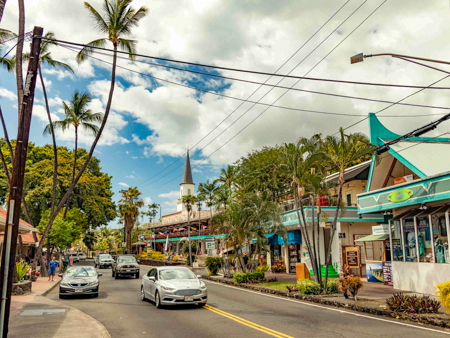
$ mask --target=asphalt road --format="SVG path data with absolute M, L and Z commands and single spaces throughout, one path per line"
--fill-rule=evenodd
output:
M 113 279 L 110 269 L 100 269 L 102 273 L 99 298 L 82 298 L 58 300 L 58 287 L 46 296 L 63 304 L 74 307 L 86 313 L 102 323 L 108 330 L 112 337 L 139 337 L 143 336 L 166 337 L 244 337 L 248 338 L 272 336 L 279 337 L 377 337 L 422 337 L 433 338 L 450 336 L 449 332 L 430 327 L 420 326 L 379 317 L 356 313 L 309 303 L 302 303 L 295 301 L 221 285 L 206 281 L 208 288 L 208 305 L 204 308 L 192 307 L 171 307 L 159 310 L 149 301 L 141 302 L 140 297 L 140 280 L 132 278 Z M 148 271 L 149 267 L 141 266 L 141 276 Z M 92 260 L 80 264 L 93 265 Z

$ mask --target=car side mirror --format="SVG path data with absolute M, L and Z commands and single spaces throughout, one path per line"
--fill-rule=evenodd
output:
M 154 276 L 152 276 L 148 278 L 150 279 L 149 280 L 153 281 L 157 281 L 156 280 Z
M 58 276 L 61 277 L 64 275 L 61 273 L 59 273 Z
M 196 275 L 197 278 L 200 279 L 203 277 L 200 275 Z
M 98 273 L 98 275 L 100 278 L 103 274 L 102 273 Z

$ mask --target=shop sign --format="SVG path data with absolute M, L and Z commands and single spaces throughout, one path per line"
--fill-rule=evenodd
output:
M 400 177 L 394 178 L 394 185 L 396 185 L 413 181 L 413 175 L 405 175 Z
M 387 224 L 381 224 L 383 225 L 373 226 L 372 227 L 372 234 L 375 235 L 384 235 L 389 234 L 389 225 Z
M 379 282 L 383 283 L 384 282 L 383 269 L 383 263 L 379 262 L 381 263 L 368 263 L 366 264 L 366 268 L 367 280 L 370 282 Z
M 390 193 L 387 197 L 388 201 L 395 203 L 401 202 L 405 201 L 409 199 L 413 196 L 413 191 L 409 189 L 401 189 Z
M 393 286 L 392 266 L 392 262 L 383 262 L 383 277 L 384 281 L 383 281 L 385 285 Z
M 215 241 L 205 241 L 206 249 L 208 250 L 212 249 L 216 249 L 215 243 L 216 245 Z
M 346 265 L 351 268 L 359 268 L 360 266 L 360 261 L 359 248 L 356 246 L 352 247 L 345 247 L 346 257 Z

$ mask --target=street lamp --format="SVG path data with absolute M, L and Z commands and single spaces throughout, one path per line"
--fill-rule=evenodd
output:
M 199 216 L 198 221 L 199 230 L 198 231 L 198 242 L 196 250 L 196 256 L 197 256 L 200 244 L 201 226 L 200 216 L 201 210 L 202 205 L 201 204 L 202 202 L 200 198 L 199 198 L 197 202 L 197 208 Z

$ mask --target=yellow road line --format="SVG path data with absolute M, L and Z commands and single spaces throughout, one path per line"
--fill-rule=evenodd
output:
M 251 322 L 240 317 L 236 316 L 224 311 L 218 309 L 209 305 L 205 305 L 205 307 L 204 308 L 217 314 L 221 315 L 237 322 L 241 324 L 252 328 L 270 335 L 275 337 L 286 338 L 293 338 L 293 337 L 274 330 L 265 327 L 255 323 Z

